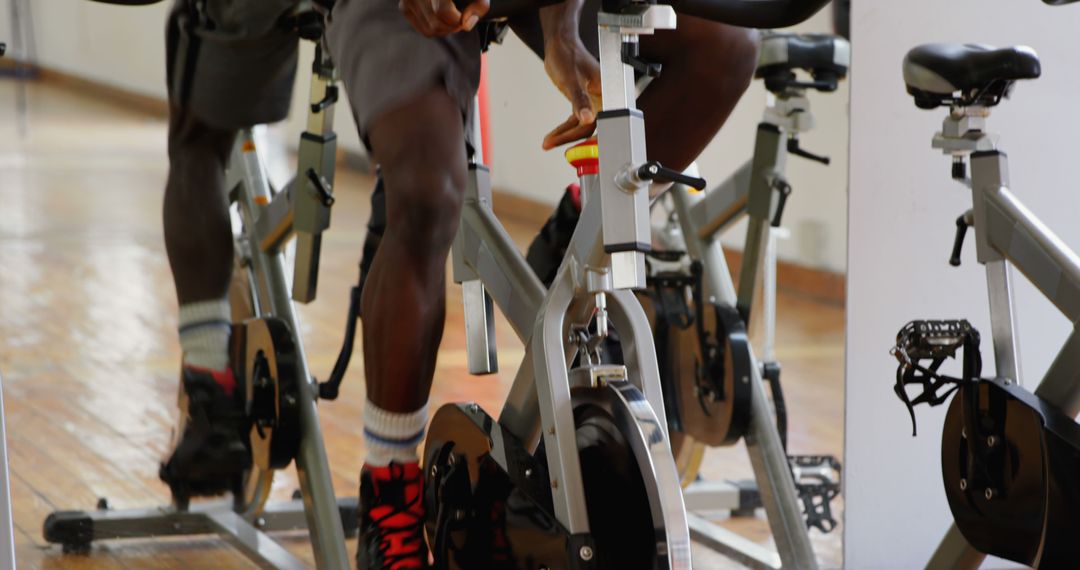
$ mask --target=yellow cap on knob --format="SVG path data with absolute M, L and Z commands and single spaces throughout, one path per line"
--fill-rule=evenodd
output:
M 594 137 L 571 147 L 565 152 L 565 156 L 568 162 L 576 168 L 578 176 L 591 175 L 599 174 L 599 149 L 597 139 Z

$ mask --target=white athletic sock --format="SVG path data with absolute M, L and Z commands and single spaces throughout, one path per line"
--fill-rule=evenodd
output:
M 408 413 L 394 413 L 379 408 L 367 399 L 364 411 L 364 440 L 367 452 L 365 465 L 373 467 L 385 467 L 391 462 L 406 464 L 418 461 L 417 449 L 423 438 L 428 418 L 427 405 L 414 412 Z
M 179 333 L 183 354 L 183 363 L 190 366 L 217 371 L 225 370 L 228 366 L 229 360 L 228 352 L 230 335 L 231 309 L 227 299 L 182 304 L 179 310 Z

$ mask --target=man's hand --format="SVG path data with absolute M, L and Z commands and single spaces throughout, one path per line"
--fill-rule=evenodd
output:
M 553 83 L 572 105 L 572 113 L 568 119 L 556 127 L 544 137 L 543 148 L 547 150 L 572 142 L 589 137 L 595 129 L 596 112 L 601 106 L 601 83 L 599 63 L 583 45 L 578 37 L 576 27 L 569 38 L 562 34 L 556 41 L 550 41 L 545 44 L 545 69 Z
M 443 37 L 461 31 L 471 31 L 479 21 L 489 10 L 489 0 L 474 0 L 460 12 L 452 0 L 399 0 L 399 9 L 416 30 L 428 37 Z
M 573 112 L 569 118 L 546 135 L 542 147 L 546 150 L 571 142 L 586 138 L 595 130 L 596 111 L 601 108 L 601 83 L 599 63 L 585 47 L 579 37 L 579 17 L 584 0 L 566 0 L 566 1 L 540 9 L 540 18 L 544 36 L 545 69 L 550 79 L 571 104 Z

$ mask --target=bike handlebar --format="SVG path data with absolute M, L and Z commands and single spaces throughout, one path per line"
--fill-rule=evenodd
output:
M 757 28 L 776 28 L 792 26 L 808 19 L 832 0 L 661 0 L 657 3 L 670 5 L 676 12 L 740 27 Z M 563 0 L 490 0 L 490 9 L 483 19 L 490 20 L 505 18 L 524 13 L 545 6 L 558 3 Z M 463 9 L 470 4 L 472 0 L 453 0 L 458 9 Z M 626 0 L 617 0 L 624 4 L 631 4 Z

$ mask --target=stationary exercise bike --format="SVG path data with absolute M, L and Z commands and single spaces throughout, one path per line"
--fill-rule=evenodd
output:
M 813 154 L 800 146 L 800 137 L 816 126 L 807 91 L 834 92 L 845 77 L 850 63 L 850 44 L 838 36 L 767 33 L 763 37 L 756 78 L 763 80 L 770 97 L 757 131 L 754 156 L 721 184 L 702 194 L 678 183 L 654 205 L 654 238 L 660 249 L 650 253 L 649 289 L 641 293 L 655 329 L 677 462 L 685 485 L 696 481 L 705 448 L 733 444 L 751 432 L 751 370 L 758 369 L 761 380 L 768 384 L 781 443 L 786 451 L 787 415 L 780 379 L 781 368 L 772 351 L 775 325 L 775 275 L 767 275 L 775 266 L 775 252 L 770 249 L 774 230 L 779 228 L 792 187 L 785 170 L 789 154 L 826 165 L 830 158 Z M 830 456 L 792 456 L 792 469 L 807 476 L 806 482 L 797 479 L 808 525 L 827 532 L 837 525 L 828 504 L 839 493 L 839 462 Z M 728 268 L 719 235 L 745 216 L 749 221 L 737 287 Z M 747 336 L 751 314 L 762 277 L 766 274 L 764 356 L 757 360 L 751 352 Z
M 908 408 L 915 429 L 914 405 L 948 405 L 941 443 L 942 478 L 955 523 L 927 566 L 931 568 L 977 567 L 986 553 L 1035 567 L 1054 568 L 1074 567 L 1080 558 L 1080 484 L 1080 427 L 1073 419 L 1080 411 L 1080 386 L 1075 379 L 1080 366 L 1080 335 L 1074 324 L 1080 322 L 1080 259 L 1010 192 L 1006 154 L 998 150 L 997 136 L 985 131 L 989 112 L 1009 94 L 1015 81 L 1036 79 L 1041 73 L 1039 58 L 1026 46 L 1000 49 L 974 44 L 930 44 L 911 49 L 904 61 L 904 81 L 918 108 L 949 107 L 948 115 L 932 145 L 952 157 L 952 178 L 970 188 L 974 206 L 956 220 L 957 229 L 950 264 L 958 267 L 966 233 L 973 227 L 978 262 L 986 267 L 996 376 L 982 378 L 981 334 L 966 320 L 917 320 L 900 330 L 893 353 L 899 362 L 894 390 Z M 1073 323 L 1074 330 L 1033 394 L 1020 386 L 1011 268 L 1016 268 Z M 948 375 L 942 367 L 954 359 L 960 362 L 960 375 Z
M 598 141 L 572 149 L 572 159 L 580 174 L 583 211 L 563 262 L 547 292 L 493 215 L 488 169 L 471 163 L 460 228 L 452 250 L 454 280 L 462 285 L 469 369 L 474 374 L 491 374 L 499 369 L 493 331 L 494 304 L 500 307 L 527 349 L 504 407 L 497 419 L 471 403 L 445 405 L 433 416 L 424 451 L 428 514 L 427 534 L 437 562 L 448 568 L 689 568 L 690 560 L 687 519 L 680 491 L 680 479 L 668 444 L 664 396 L 649 322 L 632 290 L 646 287 L 646 254 L 651 248 L 648 188 L 652 182 L 671 181 L 704 189 L 706 181 L 674 172 L 646 159 L 642 113 L 635 109 L 634 69 L 648 65 L 638 57 L 638 36 L 674 27 L 676 11 L 745 26 L 772 27 L 791 25 L 814 14 L 826 1 L 766 2 L 690 0 L 671 6 L 624 1 L 609 3 L 599 15 L 603 108 L 598 117 Z M 778 537 L 786 565 L 803 569 L 817 566 L 801 520 L 792 536 Z M 790 469 L 782 455 L 772 468 L 779 483 L 773 507 L 798 513 Z M 612 328 L 619 330 L 622 364 L 605 364 L 598 350 Z M 775 429 L 768 433 L 780 448 Z M 756 392 L 752 400 L 767 408 Z
M 343 350 L 327 383 L 318 383 L 308 368 L 293 301 L 308 303 L 316 297 L 321 235 L 329 226 L 337 140 L 332 128 L 334 105 L 338 97 L 336 69 L 322 43 L 324 25 L 322 12 L 331 2 L 301 2 L 292 22 L 299 37 L 316 43 L 311 82 L 307 128 L 300 138 L 297 175 L 282 189 L 271 188 L 257 149 L 253 128 L 240 131 L 224 176 L 234 217 L 236 259 L 229 296 L 233 315 L 233 362 L 242 363 L 253 467 L 234 483 L 233 500 L 190 504 L 184 488 L 172 488 L 174 503 L 171 507 L 114 511 L 103 498 L 95 511 L 57 511 L 44 522 L 44 536 L 49 542 L 61 544 L 66 552 L 85 552 L 98 540 L 217 534 L 263 567 L 302 568 L 306 566 L 265 532 L 309 529 L 317 567 L 340 569 L 350 567 L 344 537 L 356 530 L 356 498 L 336 500 L 316 411 L 316 399 L 334 399 L 350 360 L 355 322 L 349 321 Z M 295 461 L 301 487 L 291 503 L 267 503 L 274 475 Z M 284 248 L 295 237 L 295 259 L 291 289 L 286 274 Z
M 698 477 L 706 449 L 734 444 L 745 437 L 754 454 L 761 438 L 751 434 L 751 370 L 757 368 L 760 382 L 767 383 L 776 422 L 759 422 L 754 428 L 779 432 L 780 448 L 759 451 L 775 457 L 786 453 L 787 413 L 774 349 L 775 323 L 775 240 L 792 187 L 786 173 L 787 157 L 793 155 L 827 165 L 830 160 L 801 148 L 800 137 L 816 125 L 807 91 L 832 92 L 846 76 L 850 60 L 849 42 L 836 36 L 769 32 L 763 35 L 756 77 L 763 81 L 770 97 L 756 135 L 754 156 L 723 182 L 704 193 L 679 183 L 652 201 L 653 250 L 646 254 L 647 288 L 636 291 L 653 328 L 671 438 L 688 510 L 706 512 L 729 511 L 736 515 L 751 515 L 764 504 L 762 495 L 772 493 L 768 474 L 754 466 L 758 481 L 706 481 Z M 823 455 L 788 456 L 807 526 L 828 533 L 837 526 L 830 504 L 839 494 L 840 463 L 835 457 Z M 553 280 L 570 232 L 578 218 L 579 186 L 571 186 L 542 230 L 528 248 L 527 261 L 544 283 Z M 762 566 L 778 566 L 774 553 L 752 548 L 702 517 L 690 515 L 691 536 L 721 553 Z M 750 220 L 738 286 L 728 267 L 719 236 L 745 216 Z M 763 289 L 764 352 L 759 360 L 752 355 L 747 329 L 759 282 Z M 611 334 L 599 358 L 606 363 L 621 362 L 617 334 Z M 569 150 L 567 157 L 580 161 L 591 147 L 584 145 Z M 794 529 L 774 526 L 777 535 Z

